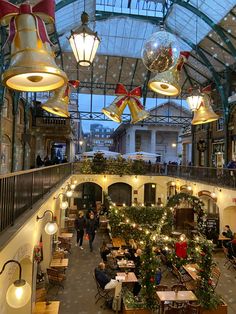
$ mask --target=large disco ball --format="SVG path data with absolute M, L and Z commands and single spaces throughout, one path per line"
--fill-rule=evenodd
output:
M 163 72 L 168 70 L 174 66 L 177 62 L 179 57 L 180 51 L 179 47 L 178 42 L 175 36 L 165 31 L 159 31 L 151 35 L 151 36 L 145 43 L 142 50 L 142 59 L 145 66 L 152 72 Z

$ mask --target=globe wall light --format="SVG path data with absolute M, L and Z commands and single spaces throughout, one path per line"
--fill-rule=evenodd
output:
M 5 262 L 0 273 L 0 275 L 4 272 L 6 265 L 10 263 L 15 263 L 18 265 L 19 269 L 19 276 L 18 280 L 14 281 L 14 283 L 10 285 L 7 291 L 6 296 L 6 300 L 9 306 L 13 308 L 20 308 L 26 305 L 30 299 L 31 297 L 31 287 L 25 280 L 21 278 L 22 274 L 22 268 L 19 262 L 15 260 L 7 260 L 9 261 Z
M 68 208 L 69 205 L 67 200 L 65 198 L 65 194 L 63 193 L 58 193 L 60 194 L 56 197 L 54 197 L 54 199 L 58 199 L 60 196 L 61 194 L 62 196 L 62 200 L 61 201 L 60 208 L 64 210 Z
M 46 210 L 43 215 L 42 217 L 37 216 L 37 221 L 44 218 L 44 216 L 48 213 L 50 213 L 52 217 L 51 221 L 46 224 L 44 228 L 46 233 L 50 235 L 51 235 L 55 234 L 58 230 L 58 226 L 56 222 L 54 221 L 53 212 L 50 210 Z

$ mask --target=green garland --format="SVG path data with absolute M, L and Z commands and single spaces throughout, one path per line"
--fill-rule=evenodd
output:
M 198 230 L 203 234 L 205 234 L 205 224 L 204 220 L 206 215 L 203 208 L 204 204 L 198 197 L 185 193 L 178 193 L 170 198 L 168 201 L 166 205 L 166 207 L 173 209 L 179 206 L 182 202 L 186 201 L 193 210 L 197 215 Z

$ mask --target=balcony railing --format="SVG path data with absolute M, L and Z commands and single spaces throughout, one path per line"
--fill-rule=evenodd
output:
M 0 176 L 0 232 L 10 226 L 14 224 L 16 218 L 29 209 L 52 188 L 57 184 L 62 181 L 71 174 L 71 163 L 41 168 L 33 170 L 22 171 L 15 173 L 7 174 L 9 175 Z
M 236 169 L 218 168 L 201 167 L 187 166 L 167 165 L 167 169 L 166 173 L 168 176 L 172 176 L 187 179 L 185 180 L 190 180 L 202 182 L 215 185 L 215 186 L 231 188 L 236 188 Z
M 172 165 L 150 164 L 146 163 L 140 168 L 136 166 L 132 168 L 132 162 L 126 169 L 123 162 L 106 161 L 105 167 L 101 168 L 101 163 L 97 162 L 92 163 L 94 167 L 85 167 L 83 162 L 68 163 L 59 165 L 40 168 L 32 170 L 22 171 L 0 176 L 0 232 L 12 225 L 19 216 L 29 209 L 41 198 L 57 184 L 64 181 L 71 173 L 78 174 L 84 173 L 87 174 L 94 174 L 133 175 L 164 175 L 181 178 L 188 180 L 204 182 L 219 187 L 236 188 L 236 170 L 228 169 L 182 166 Z

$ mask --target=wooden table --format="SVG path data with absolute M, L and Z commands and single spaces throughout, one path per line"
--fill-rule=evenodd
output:
M 65 258 L 61 259 L 52 259 L 50 265 L 50 267 L 55 268 L 63 268 L 68 267 L 68 263 L 69 259 L 68 258 Z
M 232 239 L 230 238 L 224 237 L 223 235 L 219 235 L 218 240 L 221 241 L 225 241 L 223 240 L 229 241 Z
M 131 260 L 132 261 L 128 261 L 126 260 L 125 262 L 121 260 L 117 262 L 119 268 L 127 269 L 134 268 L 135 268 L 135 265 L 133 261 Z
M 37 302 L 35 303 L 35 307 L 32 313 L 35 314 L 58 314 L 59 312 L 60 301 L 48 301 L 51 303 L 48 305 L 46 305 L 46 302 Z
M 197 280 L 198 278 L 198 265 L 196 264 L 187 264 L 183 266 L 183 267 L 188 274 L 190 275 L 193 280 Z
M 118 250 L 113 250 L 111 251 L 111 255 L 114 257 L 124 257 L 125 253 L 125 250 L 120 249 Z
M 192 291 L 177 291 L 179 292 L 171 291 L 156 291 L 157 297 L 160 303 L 160 314 L 163 314 L 164 312 L 164 302 L 167 301 L 171 302 L 172 301 L 179 301 L 177 302 L 184 301 L 195 301 L 198 299 Z
M 121 282 L 126 283 L 133 283 L 138 282 L 138 280 L 134 272 L 128 272 L 128 274 L 127 274 L 124 272 L 118 272 L 117 275 L 118 276 L 124 277 L 124 280 Z
M 121 238 L 112 238 L 112 243 L 113 247 L 120 247 L 124 245 L 125 247 L 126 243 L 125 240 Z
M 58 235 L 58 237 L 65 238 L 72 238 L 73 237 L 73 233 L 62 233 Z

